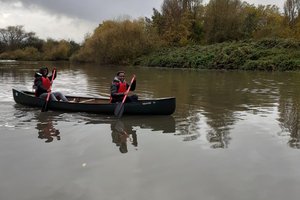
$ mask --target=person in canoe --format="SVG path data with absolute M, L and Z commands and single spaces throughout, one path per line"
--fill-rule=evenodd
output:
M 111 103 L 122 102 L 123 99 L 126 94 L 127 88 L 128 90 L 129 85 L 125 80 L 125 72 L 123 71 L 118 71 L 112 82 L 111 87 Z M 138 96 L 136 95 L 130 95 L 132 96 L 127 96 L 126 101 L 127 102 L 133 102 L 138 100 Z M 136 87 L 136 80 L 135 78 L 131 85 L 130 90 L 130 91 L 134 91 Z
M 35 95 L 36 97 L 45 98 L 47 97 L 47 93 L 50 92 L 52 93 L 50 95 L 50 100 L 56 101 L 61 100 L 66 102 L 69 100 L 60 92 L 52 92 L 51 91 L 50 87 L 52 83 L 51 82 L 53 74 L 53 70 L 52 73 L 49 77 L 48 72 L 49 71 L 47 67 L 42 67 L 39 71 L 35 73 L 35 78 L 33 87 L 35 90 Z M 54 79 L 55 79 L 57 74 L 56 72 L 53 78 Z

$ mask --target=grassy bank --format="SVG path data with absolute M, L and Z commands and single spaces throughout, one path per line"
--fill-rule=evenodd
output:
M 246 41 L 230 42 L 205 46 L 197 45 L 181 47 L 164 48 L 145 56 L 140 57 L 134 61 L 134 65 L 152 66 L 159 67 L 186 68 L 209 69 L 243 70 L 283 71 L 296 70 L 300 70 L 300 41 L 277 39 L 265 39 L 258 41 Z

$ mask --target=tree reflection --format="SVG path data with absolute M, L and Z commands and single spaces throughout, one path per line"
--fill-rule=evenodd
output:
M 256 112 L 255 108 L 264 108 L 273 107 L 278 97 L 273 92 L 278 90 L 278 85 L 276 85 L 276 77 L 267 73 L 247 72 L 236 72 L 210 71 L 209 72 L 191 73 L 184 80 L 180 80 L 180 77 L 176 78 L 176 82 L 173 83 L 180 93 L 178 100 L 182 103 L 177 107 L 176 112 L 181 114 L 176 117 L 185 123 L 179 123 L 178 129 L 183 136 L 185 141 L 194 140 L 204 137 L 211 148 L 228 148 L 232 139 L 230 135 L 231 130 L 240 119 L 239 113 Z
M 211 148 L 227 148 L 231 139 L 230 134 L 230 126 L 233 125 L 233 118 L 215 115 L 216 116 L 212 116 L 208 113 L 201 111 L 194 110 L 195 111 L 184 118 L 180 118 L 180 119 L 177 123 L 177 128 L 178 132 L 176 135 L 182 136 L 184 141 L 191 141 L 199 139 L 202 136 L 204 136 L 207 143 L 209 143 Z
M 211 147 L 214 148 L 227 148 L 230 140 L 231 138 L 229 136 L 229 131 L 216 131 L 210 130 L 212 131 L 208 132 L 207 137 L 208 141 L 212 144 Z
M 283 102 L 282 102 L 279 108 L 280 113 L 279 116 L 280 116 L 279 120 L 281 123 L 280 125 L 282 129 L 282 133 L 279 134 L 283 135 L 283 133 L 288 132 L 289 136 L 288 145 L 293 148 L 300 149 L 300 121 L 299 104 L 291 99 L 290 99 Z

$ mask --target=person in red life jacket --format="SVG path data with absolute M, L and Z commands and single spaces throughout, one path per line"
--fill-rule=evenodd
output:
M 125 80 L 125 72 L 123 71 L 118 71 L 112 82 L 111 87 L 111 103 L 122 102 L 123 99 L 126 94 L 126 90 L 128 89 L 129 85 Z M 136 95 L 127 96 L 125 103 L 126 102 L 133 102 L 138 100 L 138 96 Z M 136 87 L 136 80 L 134 80 L 131 86 L 130 91 L 134 91 Z
M 51 92 L 50 97 L 50 100 L 56 101 L 61 100 L 66 102 L 69 100 L 60 92 L 52 92 L 51 91 L 50 87 L 52 83 L 51 82 L 53 74 L 53 70 L 51 76 L 48 76 L 48 68 L 46 67 L 42 67 L 39 71 L 35 73 L 35 77 L 34 84 L 33 88 L 35 89 L 35 95 L 36 97 L 45 98 L 47 97 L 47 93 L 50 92 Z M 56 78 L 56 74 L 58 73 L 55 73 L 54 79 Z

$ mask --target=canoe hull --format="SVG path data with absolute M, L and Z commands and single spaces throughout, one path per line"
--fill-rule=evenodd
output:
M 109 99 L 101 98 L 83 97 L 69 96 L 65 96 L 69 99 L 85 99 L 81 102 L 73 102 L 51 101 L 48 104 L 48 109 L 50 110 L 70 112 L 84 112 L 102 114 L 107 114 L 109 115 L 114 114 L 114 111 L 117 104 L 113 103 L 109 103 Z M 174 113 L 176 105 L 176 101 L 174 97 L 167 98 L 153 99 L 141 100 L 137 101 L 139 102 L 125 103 L 124 106 L 124 114 L 127 115 L 170 115 Z M 16 89 L 12 89 L 14 99 L 16 103 L 27 106 L 33 107 L 37 107 L 41 108 L 45 103 L 45 99 L 39 98 L 34 96 L 32 92 L 18 90 Z M 84 103 L 90 100 L 96 101 L 94 103 Z

